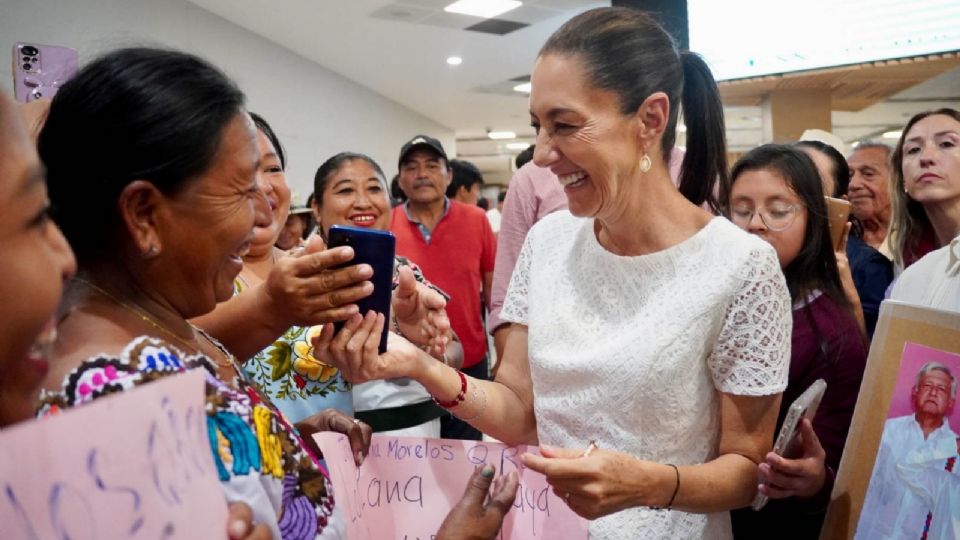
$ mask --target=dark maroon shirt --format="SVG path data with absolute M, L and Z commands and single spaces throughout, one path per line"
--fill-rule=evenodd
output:
M 821 295 L 805 306 L 794 309 L 791 362 L 787 387 L 784 392 L 777 427 L 778 432 L 791 403 L 818 378 L 825 379 L 827 387 L 813 423 L 814 429 L 826 453 L 827 479 L 819 494 L 808 499 L 791 498 L 771 501 L 758 513 L 748 508 L 732 512 L 734 536 L 736 540 L 760 538 L 818 539 L 837 468 L 839 464 L 851 421 L 866 363 L 868 348 L 866 341 L 852 313 L 826 295 Z

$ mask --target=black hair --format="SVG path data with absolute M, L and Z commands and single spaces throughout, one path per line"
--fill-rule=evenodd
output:
M 446 197 L 453 198 L 457 193 L 461 187 L 465 188 L 469 190 L 476 184 L 484 185 L 484 182 L 481 171 L 472 163 L 464 160 L 454 159 L 449 161 L 449 167 L 452 172 L 452 179 L 446 190 Z
M 399 173 L 394 175 L 394 176 L 390 183 L 390 194 L 393 202 L 393 206 L 397 206 L 403 203 L 407 200 L 407 196 L 403 191 L 399 183 Z
M 662 90 L 668 97 L 670 105 L 668 122 L 662 137 L 662 161 L 668 164 L 675 141 L 679 107 L 682 102 L 686 128 L 686 152 L 680 173 L 679 192 L 696 205 L 706 204 L 718 213 L 729 192 L 723 110 L 717 85 L 708 67 L 701 57 L 688 51 L 679 52 L 672 38 L 650 15 L 632 8 L 610 8 L 591 9 L 571 19 L 549 38 L 538 55 L 557 54 L 576 55 L 585 62 L 589 80 L 598 88 L 614 92 L 619 97 L 621 114 L 634 114 L 648 96 Z
M 359 160 L 365 162 L 372 167 L 380 180 L 385 191 L 387 190 L 385 176 L 380 166 L 370 157 L 362 153 L 348 152 L 341 152 L 326 160 L 318 169 L 315 175 L 314 182 L 314 196 L 317 207 L 323 205 L 323 195 L 325 188 L 331 177 L 342 165 L 348 162 Z
M 258 114 L 250 111 L 249 113 L 257 129 L 266 135 L 274 148 L 279 160 L 280 160 L 282 169 L 286 171 L 286 158 L 284 149 L 279 139 L 267 121 L 263 117 Z
M 506 197 L 507 192 L 504 188 L 504 190 L 499 191 L 497 199 L 499 203 L 500 203 L 504 202 Z
M 533 159 L 533 155 L 535 150 L 535 145 L 531 145 L 516 155 L 515 159 L 515 165 L 516 169 L 520 169 L 524 165 Z
M 731 188 L 743 172 L 767 169 L 776 173 L 800 199 L 807 212 L 807 217 L 802 248 L 795 258 L 783 271 L 793 303 L 804 303 L 803 311 L 818 343 L 819 350 L 830 362 L 838 360 L 836 354 L 830 355 L 830 347 L 806 303 L 814 291 L 819 291 L 831 299 L 853 319 L 852 307 L 843 290 L 829 229 L 828 214 L 819 173 L 812 159 L 801 150 L 789 145 L 765 144 L 750 151 L 737 161 L 731 172 Z M 861 335 L 856 339 L 866 339 Z
M 822 183 L 814 163 L 804 152 L 789 145 L 765 144 L 750 151 L 737 161 L 731 172 L 731 186 L 735 185 L 738 178 L 745 172 L 768 169 L 780 176 L 797 196 L 806 209 L 807 217 L 802 248 L 792 262 L 783 270 L 793 301 L 803 301 L 813 292 L 818 290 L 830 296 L 839 304 L 849 308 L 842 286 L 830 234 L 827 208 L 823 193 Z
M 38 150 L 47 170 L 47 180 L 54 217 L 83 265 L 84 260 L 116 250 L 110 243 L 119 230 L 117 200 L 123 189 L 134 180 L 147 180 L 166 194 L 176 193 L 208 169 L 214 160 L 226 127 L 237 115 L 243 113 L 244 95 L 232 81 L 209 63 L 195 56 L 177 51 L 148 48 L 126 48 L 107 53 L 86 66 L 60 89 L 52 101 L 46 122 L 39 136 Z
M 810 148 L 815 150 L 826 156 L 833 164 L 832 171 L 832 175 L 834 183 L 834 192 L 828 196 L 836 198 L 840 198 L 847 193 L 850 181 L 850 174 L 849 167 L 845 158 L 837 149 L 832 146 L 821 141 L 811 140 L 803 140 L 794 144 L 800 148 Z

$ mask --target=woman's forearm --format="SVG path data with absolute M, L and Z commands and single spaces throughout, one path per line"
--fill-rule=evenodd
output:
M 275 321 L 276 317 L 271 317 L 266 309 L 261 293 L 264 285 L 260 284 L 244 294 L 239 294 L 224 302 L 217 305 L 214 311 L 191 321 L 218 340 L 242 363 L 255 355 L 272 343 L 287 330 L 288 325 Z
M 751 503 L 756 493 L 758 481 L 756 471 L 758 465 L 742 455 L 734 454 L 724 454 L 709 462 L 702 464 L 678 467 L 680 480 L 680 487 L 672 506 L 676 509 L 689 512 L 702 513 L 720 512 L 747 506 Z M 676 476 L 671 467 L 668 474 Z
M 479 380 L 465 375 L 466 387 L 462 401 L 455 406 L 449 408 L 450 412 L 482 432 L 508 445 L 527 444 L 536 444 L 536 423 L 534 417 L 532 400 L 522 398 L 519 392 L 500 382 Z M 457 401 L 462 385 L 458 371 L 440 362 L 433 362 L 417 379 L 438 401 L 444 403 Z

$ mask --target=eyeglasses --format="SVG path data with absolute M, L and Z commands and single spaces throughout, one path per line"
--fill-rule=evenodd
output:
M 756 209 L 744 206 L 738 206 L 731 208 L 731 220 L 737 225 L 744 229 L 748 228 L 755 214 L 759 214 L 762 222 L 768 230 L 777 232 L 785 230 L 793 223 L 796 218 L 798 211 L 802 206 L 798 204 L 794 204 L 789 206 L 777 206 L 769 208 L 758 208 Z

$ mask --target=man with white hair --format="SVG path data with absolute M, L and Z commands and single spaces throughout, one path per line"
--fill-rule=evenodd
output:
M 929 536 L 932 521 L 938 518 L 931 500 L 919 493 L 916 485 L 912 485 L 918 476 L 915 466 L 912 471 L 903 467 L 918 464 L 917 456 L 935 455 L 944 447 L 956 447 L 957 435 L 950 427 L 948 417 L 954 406 L 957 388 L 957 380 L 948 367 L 938 362 L 928 362 L 918 371 L 911 395 L 914 413 L 886 420 L 855 539 L 925 538 L 931 540 L 936 536 Z M 935 466 L 953 475 L 960 473 L 960 466 L 954 467 L 956 460 L 942 459 Z

